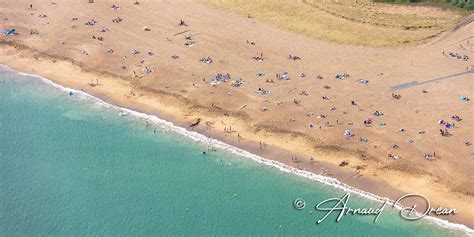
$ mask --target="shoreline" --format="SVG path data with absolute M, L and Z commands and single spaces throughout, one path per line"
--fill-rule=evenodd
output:
M 143 103 L 134 104 L 138 99 L 128 104 L 113 95 L 117 91 L 105 90 L 106 91 L 83 90 L 78 82 L 69 82 L 65 79 L 45 76 L 41 74 L 51 73 L 50 67 L 45 71 L 37 71 L 32 63 L 33 59 L 16 55 L 11 55 L 3 54 L 0 58 L 0 64 L 4 65 L 9 68 L 21 74 L 37 77 L 65 90 L 73 90 L 82 93 L 110 106 L 132 113 L 136 116 L 146 119 L 151 119 L 156 122 L 172 126 L 174 131 L 184 135 L 191 135 L 195 136 L 193 140 L 199 141 L 203 141 L 202 138 L 206 138 L 217 144 L 222 148 L 228 150 L 237 155 L 252 159 L 262 164 L 272 166 L 286 172 L 305 177 L 337 188 L 342 190 L 351 192 L 372 200 L 379 201 L 385 200 L 381 196 L 387 196 L 393 200 L 393 195 L 403 193 L 402 191 L 392 187 L 386 188 L 388 184 L 381 180 L 376 180 L 372 177 L 357 177 L 357 186 L 348 184 L 354 176 L 354 172 L 344 170 L 331 163 L 324 161 L 317 161 L 318 167 L 323 167 L 333 173 L 332 177 L 319 175 L 314 172 L 305 170 L 306 167 L 301 168 L 298 163 L 288 164 L 278 156 L 287 156 L 291 154 L 301 154 L 298 152 L 291 152 L 281 147 L 270 144 L 270 149 L 259 149 L 254 140 L 250 139 L 243 142 L 237 141 L 223 132 L 213 131 L 207 130 L 200 126 L 195 129 L 186 129 L 188 123 L 183 119 L 179 119 L 179 114 L 172 115 L 173 110 L 179 110 L 179 108 L 166 108 L 167 105 L 161 104 L 162 110 L 151 106 L 145 106 L 147 99 L 141 99 Z M 457 222 L 462 224 L 454 223 L 450 221 L 434 217 L 426 217 L 430 220 L 443 227 L 455 229 L 463 231 L 468 234 L 474 234 L 473 230 L 469 228 L 470 223 L 468 218 Z M 77 66 L 69 62 L 54 62 L 42 59 L 40 60 L 47 65 L 61 64 L 64 69 L 72 69 Z M 82 74 L 87 79 L 80 82 L 88 82 L 90 77 L 86 74 L 98 75 L 90 72 L 82 72 L 80 68 L 77 74 Z M 21 64 L 25 65 L 29 65 L 29 69 L 32 69 L 33 74 L 28 73 L 18 68 Z M 114 82 L 116 86 L 121 84 L 123 90 L 129 90 L 124 80 Z M 367 191 L 366 189 L 379 189 L 379 193 L 391 193 L 381 195 L 376 192 Z M 11 63 L 10 65 L 4 61 L 10 62 L 10 60 L 20 64 Z M 111 83 L 108 79 L 105 84 Z M 61 71 L 52 72 L 57 73 L 61 74 Z M 366 187 L 362 190 L 359 186 Z M 132 88 L 140 92 L 140 89 Z M 22 53 L 15 50 L 16 53 Z M 102 81 L 103 76 L 100 77 Z

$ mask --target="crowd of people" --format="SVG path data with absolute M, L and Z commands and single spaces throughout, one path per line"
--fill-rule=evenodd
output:
M 148 64 L 147 57 L 152 57 L 156 54 L 151 50 L 147 50 L 146 54 L 142 54 L 139 49 L 135 49 L 122 57 L 123 63 L 120 67 L 123 70 L 130 70 L 133 78 L 141 78 L 153 73 L 157 70 L 156 66 Z M 265 78 L 265 83 L 275 83 L 275 81 L 290 81 L 295 78 L 300 79 L 321 80 L 327 80 L 323 75 L 319 74 L 312 75 L 304 72 L 292 73 L 286 71 L 281 72 L 275 72 L 275 80 L 269 78 Z M 222 84 L 229 84 L 231 87 L 238 88 L 243 86 L 245 81 L 241 78 L 232 78 L 229 73 L 216 73 L 211 77 L 209 82 L 212 87 L 216 87 Z M 384 112 L 376 110 L 367 115 L 366 119 L 359 122 L 364 125 L 363 129 L 389 129 L 383 127 L 387 124 L 383 121 Z M 107 44 L 107 39 L 104 35 L 110 31 L 106 22 L 99 22 L 94 18 L 89 18 L 84 24 L 84 26 L 97 28 L 98 35 L 91 35 L 90 38 L 98 41 L 103 44 Z M 457 115 L 453 115 L 450 121 L 442 119 L 438 121 L 440 135 L 444 137 L 452 136 L 452 130 L 456 127 L 455 122 L 460 126 L 462 119 Z M 354 123 L 352 121 L 345 124 L 340 122 L 339 117 L 331 121 L 326 115 L 321 113 L 316 117 L 320 121 L 326 120 L 319 127 L 319 131 L 324 126 L 328 127 L 341 126 L 353 127 Z M 402 158 L 398 155 L 393 153 L 399 150 L 397 143 L 390 146 L 387 156 L 389 159 L 396 160 Z M 443 55 L 458 59 L 462 61 L 469 61 L 469 56 L 450 51 L 446 55 L 443 50 Z M 253 90 L 259 96 L 265 97 L 270 95 L 273 92 L 269 89 L 260 86 Z M 353 140 L 352 138 L 358 136 L 351 129 L 346 128 L 342 137 L 346 140 Z M 182 19 L 174 23 L 178 26 L 187 29 L 175 35 L 189 32 L 189 24 Z M 339 73 L 334 76 L 336 82 L 342 80 L 349 80 L 353 77 L 347 73 Z M 185 35 L 185 45 L 191 48 L 195 43 L 192 33 L 191 35 Z M 431 161 L 438 157 L 435 151 L 430 151 L 425 153 L 424 158 Z M 205 56 L 198 59 L 198 61 L 207 64 L 212 64 L 215 60 L 209 56 Z M 259 62 L 270 59 L 264 57 L 264 53 L 262 51 L 260 54 L 249 59 Z M 110 21 L 115 24 L 120 24 L 127 19 L 117 16 L 111 17 Z M 303 61 L 301 57 L 289 53 L 287 59 L 294 61 Z M 300 90 L 297 95 L 307 97 L 311 97 L 311 93 L 307 90 Z M 366 143 L 373 140 L 369 137 L 364 137 L 360 136 L 356 141 Z M 122 7 L 112 3 L 110 9 L 116 13 L 120 11 Z M 4 30 L 3 35 L 12 35 L 16 33 L 14 28 Z M 369 80 L 365 79 L 354 80 L 355 83 L 367 85 L 368 87 Z M 324 101 L 332 101 L 332 95 L 321 95 L 320 99 Z M 391 93 L 391 98 L 398 100 L 403 99 L 401 94 Z M 293 98 L 293 104 L 296 106 L 302 106 L 301 100 L 297 98 Z M 353 99 L 348 97 L 351 106 L 359 107 L 358 103 Z M 258 71 L 255 74 L 257 78 L 266 76 L 266 73 Z M 107 48 L 107 53 L 113 55 L 117 51 L 112 48 Z M 311 121 L 306 127 L 313 130 L 316 126 Z M 270 110 L 266 105 L 259 110 L 263 112 L 269 112 Z M 39 34 L 38 30 L 31 28 L 30 35 Z M 273 102 L 279 106 L 284 103 L 281 99 Z M 327 91 L 331 91 L 331 86 L 326 84 L 323 88 Z M 306 112 L 305 116 L 311 119 L 313 112 Z M 170 57 L 175 60 L 181 59 L 177 54 Z M 142 31 L 151 31 L 150 27 L 144 26 Z M 89 56 L 88 50 L 82 50 L 83 55 Z M 129 63 L 127 62 L 133 58 L 134 62 L 139 58 L 138 63 Z M 247 44 L 254 46 L 255 42 L 247 40 Z M 471 146 L 471 142 L 466 139 L 465 146 Z M 409 139 L 405 142 L 410 144 L 414 143 L 413 139 Z M 460 100 L 469 101 L 469 97 L 465 96 Z M 334 112 L 338 108 L 334 106 L 329 110 Z M 43 18 L 48 18 L 43 14 L 39 14 L 38 17 Z M 373 147 L 378 149 L 381 146 L 375 143 Z M 77 21 L 79 17 L 73 17 L 71 21 Z M 405 132 L 405 128 L 401 128 L 398 132 Z M 295 122 L 296 120 L 292 117 L 288 121 Z M 292 157 L 293 162 L 297 161 L 297 157 Z M 378 127 L 372 128 L 373 124 L 378 124 Z M 89 3 L 94 5 L 94 1 L 90 0 Z M 138 5 L 140 4 L 137 0 L 134 4 Z M 34 10 L 31 4 L 28 8 Z M 239 142 L 242 137 L 238 134 Z M 226 94 L 232 96 L 231 91 Z M 424 134 L 424 129 L 420 128 L 423 133 L 418 134 Z M 423 94 L 428 92 L 423 89 Z M 311 157 L 311 162 L 316 158 Z M 343 111 L 342 114 L 348 114 Z M 262 147 L 262 141 L 259 146 Z M 383 76 L 382 72 L 379 76 Z M 342 166 L 346 166 L 345 162 Z M 133 65 L 132 68 L 128 65 Z M 295 77 L 289 75 L 295 75 Z

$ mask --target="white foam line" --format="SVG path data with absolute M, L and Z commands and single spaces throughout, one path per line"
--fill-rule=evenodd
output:
M 228 151 L 235 155 L 251 159 L 259 163 L 276 168 L 284 172 L 293 174 L 313 180 L 333 187 L 344 191 L 356 194 L 367 199 L 383 203 L 388 200 L 390 205 L 393 205 L 394 201 L 350 186 L 341 182 L 335 178 L 319 175 L 292 167 L 277 161 L 266 159 L 257 155 L 212 138 L 210 138 L 202 134 L 192 131 L 190 131 L 182 127 L 174 125 L 173 123 L 160 118 L 154 115 L 150 115 L 114 105 L 106 102 L 99 98 L 82 91 L 62 86 L 46 78 L 36 75 L 17 71 L 7 66 L 0 64 L 0 68 L 15 72 L 22 75 L 38 78 L 50 85 L 56 88 L 58 88 L 67 92 L 71 91 L 86 98 L 94 100 L 100 105 L 116 109 L 122 113 L 125 112 L 139 118 L 142 118 L 155 124 L 166 131 L 170 131 L 175 132 L 193 140 L 205 144 L 211 143 L 215 147 Z M 463 231 L 470 236 L 474 236 L 474 230 L 462 224 L 454 223 L 438 218 L 430 216 L 423 217 L 444 228 Z M 402 206 L 397 205 L 396 208 L 401 210 Z

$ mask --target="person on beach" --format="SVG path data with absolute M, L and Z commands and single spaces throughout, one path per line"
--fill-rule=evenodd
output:
M 184 22 L 185 21 L 181 19 L 179 24 L 177 25 L 181 26 L 186 27 L 189 26 Z

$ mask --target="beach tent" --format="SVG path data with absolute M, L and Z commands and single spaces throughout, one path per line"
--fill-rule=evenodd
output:
M 12 35 L 16 34 L 15 33 L 15 29 L 14 28 L 10 28 L 8 29 L 4 29 L 3 34 L 7 36 Z

